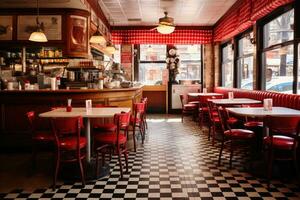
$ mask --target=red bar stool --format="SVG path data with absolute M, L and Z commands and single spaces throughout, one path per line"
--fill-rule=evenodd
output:
M 218 162 L 219 166 L 221 162 L 222 153 L 226 143 L 229 142 L 230 144 L 230 158 L 229 165 L 230 163 L 230 168 L 232 168 L 232 161 L 234 150 L 239 142 L 248 142 L 250 146 L 254 141 L 255 137 L 255 133 L 252 131 L 244 129 L 233 129 L 231 128 L 229 123 L 228 122 L 228 114 L 226 109 L 222 107 L 219 107 L 218 110 L 220 118 L 221 126 L 223 132 L 221 145 Z
M 267 116 L 264 121 L 264 125 L 269 128 L 269 136 L 264 137 L 264 144 L 268 154 L 268 159 L 267 164 L 268 162 L 267 170 L 268 188 L 270 184 L 270 180 L 272 176 L 273 162 L 275 160 L 282 160 L 293 161 L 297 176 L 299 181 L 299 171 L 297 157 L 297 150 L 299 142 L 300 122 L 300 117 L 293 117 L 271 116 Z
M 145 113 L 145 104 L 144 102 L 142 103 L 134 103 L 133 108 L 134 106 L 133 113 L 131 116 L 131 125 L 133 130 L 133 134 L 134 150 L 136 153 L 136 139 L 135 134 L 136 128 L 138 128 L 141 135 L 142 140 L 142 144 L 144 143 L 145 135 L 145 121 L 144 117 Z
M 31 134 L 32 142 L 32 164 L 34 169 L 36 166 L 37 147 L 40 145 L 50 144 L 53 145 L 54 141 L 54 137 L 51 131 L 49 130 L 38 130 L 38 127 L 37 127 L 39 123 L 38 120 L 40 120 L 36 117 L 36 113 L 33 111 L 31 111 L 26 113 L 27 118 L 29 122 Z
M 181 93 L 180 97 L 182 108 L 181 122 L 183 122 L 183 119 L 184 115 L 192 115 L 193 117 L 193 119 L 195 119 L 198 107 L 198 105 L 190 103 L 186 103 L 185 105 L 184 101 L 186 101 L 184 95 L 182 94 Z
M 94 137 L 95 143 L 99 146 L 96 150 L 96 164 L 97 174 L 99 173 L 98 168 L 99 170 L 98 164 L 99 166 L 99 159 L 100 153 L 102 156 L 102 164 L 104 164 L 105 153 L 103 150 L 107 149 L 105 148 L 110 148 L 114 150 L 114 151 L 118 156 L 121 178 L 123 178 L 123 167 L 121 159 L 121 155 L 123 154 L 125 158 L 126 166 L 126 172 L 128 172 L 128 155 L 126 144 L 127 144 L 127 140 L 128 130 L 130 123 L 130 111 L 129 113 L 125 113 L 115 114 L 114 117 L 114 122 L 117 128 L 115 132 L 111 132 L 100 134 L 95 134 Z
M 80 135 L 82 125 L 82 117 L 73 117 L 71 118 L 52 118 L 51 123 L 52 121 L 52 129 L 55 137 L 56 153 L 56 165 L 55 169 L 53 185 L 53 189 L 55 189 L 56 185 L 57 178 L 60 167 L 60 163 L 64 163 L 77 162 L 79 166 L 82 183 L 85 186 L 85 177 L 83 168 L 82 161 L 85 157 L 86 154 L 84 152 L 86 148 L 87 143 L 86 138 Z

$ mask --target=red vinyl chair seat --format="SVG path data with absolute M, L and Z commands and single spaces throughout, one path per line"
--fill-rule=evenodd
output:
M 233 117 L 229 117 L 231 118 L 227 119 L 227 123 L 230 125 L 232 125 L 238 122 L 238 119 L 237 119 Z M 220 119 L 217 115 L 218 115 L 216 111 L 216 115 L 213 118 L 213 121 L 216 123 L 221 123 Z
M 272 136 L 268 136 L 264 138 L 264 143 L 268 145 L 270 145 L 272 144 L 274 148 L 279 149 L 285 150 L 289 150 L 293 149 L 295 140 L 292 138 L 287 136 L 279 135 L 276 135 Z
M 105 133 L 101 134 L 96 134 L 94 137 L 95 140 L 100 143 L 111 144 L 116 144 L 117 140 L 117 134 L 115 133 Z M 119 143 L 121 144 L 125 144 L 127 139 L 126 140 L 126 136 L 123 134 L 119 134 Z
M 117 127 L 115 124 L 111 123 L 106 123 L 108 124 L 95 124 L 93 128 L 94 128 L 94 130 L 102 132 L 112 132 L 116 131 Z
M 203 108 L 199 108 L 199 111 L 208 112 L 208 107 L 201 107 Z
M 64 149 L 65 150 L 76 150 L 77 148 L 77 137 L 75 136 L 70 136 L 68 137 L 62 138 L 59 140 L 59 144 L 60 148 Z M 87 142 L 85 137 L 80 137 L 79 142 L 80 146 L 79 144 L 80 149 L 84 148 L 86 146 Z
M 195 110 L 197 107 L 197 105 L 188 103 L 189 104 L 184 104 L 184 110 Z
M 253 131 L 242 129 L 230 129 L 232 130 L 228 130 L 224 132 L 224 135 L 233 139 L 250 139 L 254 137 L 255 135 Z
M 52 133 L 48 131 L 44 130 L 46 131 L 36 131 L 35 135 L 31 138 L 36 141 L 46 142 L 50 142 L 54 141 L 54 137 Z
M 263 122 L 259 121 L 248 121 L 250 122 L 245 122 L 244 125 L 246 128 L 250 128 L 263 127 Z
M 190 104 L 194 104 L 198 105 L 199 103 L 199 101 L 191 101 L 187 103 Z

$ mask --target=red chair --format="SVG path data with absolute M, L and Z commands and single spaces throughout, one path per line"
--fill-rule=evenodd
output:
M 300 121 L 300 117 L 267 116 L 264 121 L 265 126 L 269 128 L 269 136 L 264 137 L 264 144 L 268 153 L 268 165 L 267 169 L 268 187 L 269 185 L 272 174 L 273 162 L 275 160 L 290 160 L 294 162 L 294 165 L 298 179 L 299 181 L 299 170 L 297 162 L 297 149 L 299 141 Z
M 145 135 L 145 118 L 144 120 L 145 114 L 145 103 L 134 103 L 133 107 L 134 107 L 132 116 L 131 117 L 131 125 L 133 129 L 133 137 L 134 147 L 134 151 L 136 151 L 136 141 L 135 134 L 136 128 L 139 128 L 139 131 L 141 135 L 142 140 L 142 144 L 144 143 Z
M 180 97 L 182 108 L 181 122 L 183 122 L 183 119 L 184 115 L 192 115 L 193 117 L 193 119 L 195 119 L 197 112 L 198 105 L 190 103 L 185 104 L 184 102 L 185 100 L 183 93 L 182 95 L 181 93 Z
M 110 132 L 115 132 L 117 127 L 116 126 L 114 123 L 109 123 L 104 121 L 106 120 L 104 118 L 103 123 L 95 122 L 94 122 L 93 127 L 93 131 L 94 133 L 98 133 L 105 132 L 103 133 Z M 114 107 L 118 107 L 116 106 L 106 106 L 101 104 L 97 104 L 93 107 L 98 108 L 105 108 L 109 107 L 113 108 Z
M 126 144 L 127 144 L 127 140 L 128 130 L 130 123 L 130 113 L 122 113 L 118 114 L 115 114 L 114 118 L 114 122 L 117 127 L 116 131 L 112 133 L 112 132 L 105 133 L 101 134 L 96 134 L 94 135 L 94 139 L 96 144 L 99 144 L 99 146 L 96 150 L 96 164 L 97 174 L 99 173 L 98 168 L 99 170 L 98 164 L 100 154 L 102 154 L 102 163 L 104 163 L 104 156 L 105 152 L 103 150 L 106 148 L 112 148 L 118 156 L 119 164 L 120 168 L 121 178 L 123 178 L 123 169 L 121 159 L 121 155 L 124 154 L 126 165 L 126 171 L 128 172 L 128 155 Z
M 208 101 L 209 119 L 210 119 L 209 126 L 209 130 L 208 139 L 209 141 L 211 137 L 212 139 L 212 145 L 214 146 L 216 138 L 217 138 L 217 133 L 220 132 L 223 134 L 224 130 L 223 132 L 221 121 L 221 117 L 218 110 L 217 106 L 216 106 L 210 101 Z M 239 120 L 234 117 L 231 117 L 227 116 L 226 121 L 227 124 L 230 125 L 231 128 L 235 127 L 235 125 L 239 123 Z
M 73 117 L 71 118 L 52 118 L 51 123 L 52 121 L 52 129 L 55 137 L 56 151 L 56 164 L 54 178 L 53 189 L 55 189 L 56 185 L 57 178 L 60 167 L 60 163 L 64 163 L 77 162 L 79 166 L 80 170 L 81 180 L 82 178 L 82 184 L 85 185 L 85 177 L 82 162 L 86 154 L 82 151 L 85 151 L 87 143 L 86 138 L 80 135 L 82 118 L 80 117 Z
M 252 131 L 244 129 L 233 129 L 231 128 L 229 123 L 228 122 L 228 114 L 226 109 L 222 107 L 219 107 L 218 110 L 220 118 L 221 125 L 222 131 L 222 139 L 220 151 L 219 156 L 218 163 L 220 166 L 221 160 L 221 159 L 224 147 L 225 147 L 225 143 L 229 142 L 230 144 L 230 168 L 232 168 L 232 161 L 234 149 L 236 149 L 239 142 L 246 142 L 250 143 L 250 146 L 254 141 L 255 137 L 255 133 Z
M 31 134 L 32 142 L 32 162 L 34 169 L 36 165 L 37 148 L 39 145 L 52 144 L 53 146 L 54 141 L 54 137 L 51 131 L 49 130 L 38 130 L 38 128 L 39 120 L 36 116 L 36 113 L 33 111 L 31 111 L 26 113 L 27 118 L 29 122 Z
M 198 110 L 199 118 L 199 125 L 201 129 L 203 124 L 203 123 L 206 119 L 207 122 L 210 118 L 209 116 L 208 99 L 220 99 L 224 97 L 219 95 L 218 95 L 216 96 L 199 96 L 199 106 Z

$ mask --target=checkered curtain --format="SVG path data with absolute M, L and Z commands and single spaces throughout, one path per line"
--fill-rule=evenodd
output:
M 112 30 L 112 39 L 115 44 L 206 44 L 212 42 L 213 35 L 213 31 L 211 30 L 200 29 L 196 30 L 175 30 L 173 33 L 164 35 L 157 32 L 157 30 L 145 29 L 131 29 L 127 30 Z
M 223 41 L 232 37 L 244 31 L 250 27 L 259 19 L 265 16 L 280 6 L 285 5 L 294 1 L 295 0 L 239 0 L 230 10 L 226 12 L 226 13 L 218 23 L 214 30 L 214 42 Z

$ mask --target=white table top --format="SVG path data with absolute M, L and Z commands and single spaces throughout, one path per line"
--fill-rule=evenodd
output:
M 113 114 L 119 113 L 123 111 L 125 112 L 129 112 L 131 109 L 127 107 L 112 107 L 92 108 L 91 112 L 86 112 L 86 108 L 85 107 L 82 107 L 78 108 L 72 108 L 72 112 L 66 112 L 66 108 L 61 108 L 53 110 L 48 112 L 42 113 L 38 116 L 47 118 L 58 117 L 73 117 L 80 116 L 84 118 L 105 118 L 112 117 L 115 115 Z
M 261 101 L 247 98 L 235 98 L 231 99 L 210 99 L 209 101 L 213 102 L 214 104 L 221 105 L 231 105 L 248 104 L 257 104 L 261 103 Z
M 223 96 L 223 94 L 217 93 L 188 93 L 188 96 L 194 96 L 192 97 L 203 96 Z
M 300 110 L 290 109 L 292 108 L 280 107 L 272 107 L 272 110 L 270 111 L 265 111 L 263 107 L 248 107 L 246 108 L 225 108 L 231 113 L 243 116 L 259 117 L 270 116 L 287 116 L 285 117 L 294 116 L 300 116 Z

